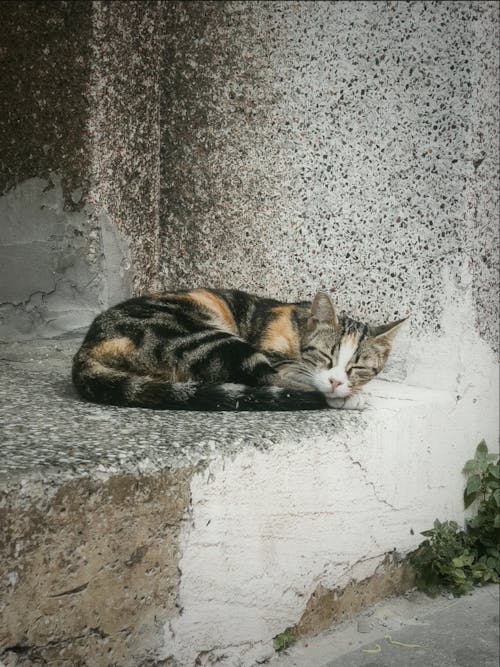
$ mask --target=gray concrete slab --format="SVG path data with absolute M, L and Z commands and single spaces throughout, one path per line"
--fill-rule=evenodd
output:
M 364 419 L 359 412 L 330 410 L 310 412 L 279 413 L 263 412 L 250 413 L 165 411 L 97 405 L 85 402 L 79 398 L 71 384 L 71 359 L 80 344 L 82 333 L 53 339 L 0 344 L 0 488 L 18 483 L 20 479 L 41 475 L 45 483 L 52 478 L 64 481 L 88 474 L 137 472 L 141 473 L 197 465 L 220 453 L 230 456 L 246 446 L 264 448 L 291 439 L 298 443 L 309 442 L 314 435 L 333 430 L 337 433 L 350 433 L 363 425 Z
M 417 591 L 403 597 L 386 600 L 366 610 L 358 616 L 316 637 L 299 642 L 285 653 L 270 662 L 273 667 L 497 667 L 499 663 L 499 586 L 489 585 L 461 598 L 443 596 L 432 599 Z

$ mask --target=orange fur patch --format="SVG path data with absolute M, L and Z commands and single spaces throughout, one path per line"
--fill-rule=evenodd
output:
M 272 351 L 282 353 L 292 358 L 297 357 L 300 349 L 298 336 L 291 317 L 295 307 L 286 305 L 272 308 L 271 311 L 276 316 L 268 324 L 259 346 L 264 351 Z
M 102 359 L 108 357 L 123 355 L 129 355 L 134 352 L 135 352 L 136 348 L 132 340 L 126 337 L 122 337 L 104 341 L 93 347 L 90 351 L 90 356 L 96 359 Z
M 232 314 L 226 302 L 221 298 L 207 290 L 201 289 L 197 289 L 188 293 L 187 296 L 210 312 L 215 315 L 216 323 L 221 329 L 233 333 L 237 333 L 238 332 L 236 324 Z

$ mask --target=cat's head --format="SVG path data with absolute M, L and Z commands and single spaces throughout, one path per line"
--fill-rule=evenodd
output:
M 307 365 L 315 387 L 330 398 L 345 398 L 360 391 L 363 386 L 381 372 L 384 367 L 391 349 L 393 338 L 405 319 L 379 326 L 371 326 L 356 321 L 348 317 L 338 317 L 330 297 L 325 292 L 319 292 L 312 303 L 311 310 L 302 344 L 302 359 Z

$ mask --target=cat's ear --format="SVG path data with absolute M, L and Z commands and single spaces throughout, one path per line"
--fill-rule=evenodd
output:
M 408 319 L 407 317 L 402 319 L 383 325 L 372 327 L 370 334 L 375 340 L 391 342 L 402 325 Z
M 338 325 L 338 321 L 333 304 L 328 294 L 320 291 L 316 295 L 311 306 L 311 313 L 307 323 L 308 328 L 312 329 L 319 322 L 327 322 L 336 328 Z

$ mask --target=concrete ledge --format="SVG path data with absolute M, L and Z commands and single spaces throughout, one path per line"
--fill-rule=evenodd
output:
M 80 340 L 70 339 L 3 345 L 0 390 L 5 398 L 1 409 L 3 455 L 0 478 L 2 527 L 0 595 L 2 602 L 0 657 L 7 665 L 28 665 L 57 659 L 61 665 L 193 665 L 218 660 L 221 665 L 251 665 L 272 655 L 272 637 L 293 625 L 308 633 L 324 629 L 330 620 L 351 612 L 348 605 L 332 604 L 343 594 L 355 611 L 367 585 L 354 585 L 387 574 L 387 582 L 365 598 L 370 602 L 405 585 L 396 560 L 421 541 L 419 534 L 436 518 L 463 519 L 461 468 L 480 438 L 494 438 L 495 421 L 486 418 L 492 407 L 472 390 L 465 396 L 379 381 L 372 383 L 371 408 L 362 413 L 327 411 L 319 413 L 184 413 L 129 410 L 85 404 L 75 396 L 68 380 L 69 358 Z

